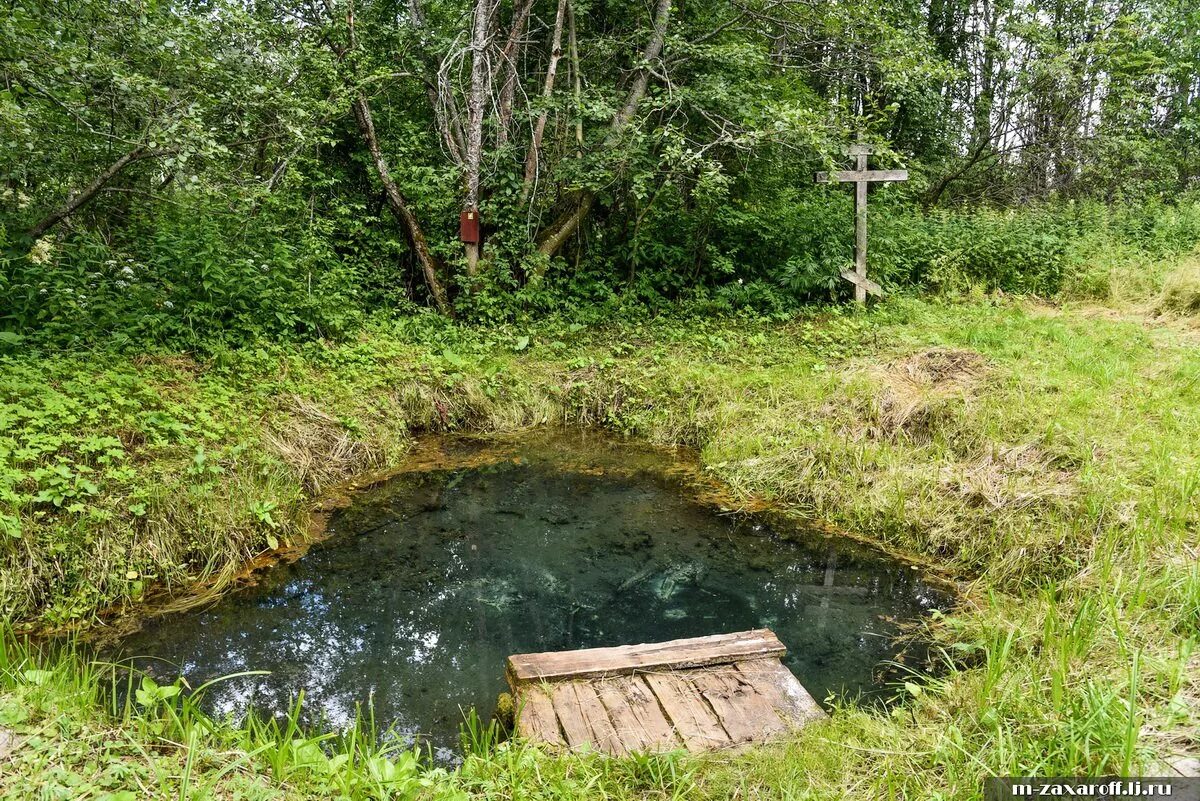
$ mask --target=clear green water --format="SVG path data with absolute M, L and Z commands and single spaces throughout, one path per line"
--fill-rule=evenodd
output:
M 283 712 L 302 689 L 309 720 L 336 727 L 353 720 L 358 705 L 374 704 L 376 720 L 432 746 L 439 759 L 452 759 L 465 707 L 490 715 L 499 692 L 505 691 L 504 661 L 508 654 L 656 641 L 763 627 L 772 628 L 791 651 L 785 663 L 819 701 L 832 692 L 879 694 L 889 677 L 885 664 L 897 656 L 897 626 L 949 601 L 946 594 L 910 567 L 847 539 L 772 521 L 762 515 L 729 513 L 701 500 L 667 455 L 586 435 L 544 435 L 510 445 L 502 460 L 480 466 L 405 474 L 359 494 L 330 524 L 332 536 L 295 563 L 272 568 L 258 585 L 229 595 L 212 607 L 157 619 L 123 642 L 123 649 L 156 676 L 168 680 L 182 672 L 193 687 L 216 676 L 257 668 L 272 674 L 229 680 L 207 693 L 210 711 L 237 715 L 251 703 L 262 711 Z M 485 446 L 452 440 L 458 456 L 490 452 Z

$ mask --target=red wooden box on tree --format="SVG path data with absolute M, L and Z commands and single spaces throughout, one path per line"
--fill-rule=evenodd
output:
M 462 212 L 460 216 L 460 240 L 464 243 L 476 244 L 480 242 L 480 223 L 478 209 L 471 209 Z

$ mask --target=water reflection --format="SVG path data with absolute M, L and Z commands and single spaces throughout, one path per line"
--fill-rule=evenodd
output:
M 250 669 L 269 669 L 272 675 L 239 678 L 218 685 L 207 698 L 217 714 L 239 714 L 251 703 L 263 710 L 280 711 L 303 689 L 310 719 L 341 727 L 371 703 L 378 721 L 426 738 L 444 759 L 451 758 L 464 705 L 489 715 L 503 682 L 504 657 L 512 653 L 645 642 L 762 627 L 773 628 L 790 650 L 786 663 L 817 699 L 832 691 L 877 691 L 880 663 L 893 657 L 896 625 L 946 600 L 917 573 L 851 542 L 812 532 L 775 529 L 760 517 L 719 515 L 652 470 L 631 475 L 566 471 L 552 458 L 529 458 L 478 468 L 408 475 L 366 493 L 330 523 L 336 535 L 294 564 L 274 569 L 263 584 L 228 597 L 209 609 L 164 618 L 124 642 L 125 653 L 152 655 L 174 663 L 148 662 L 149 670 L 167 680 L 181 670 L 193 686 L 211 678 Z

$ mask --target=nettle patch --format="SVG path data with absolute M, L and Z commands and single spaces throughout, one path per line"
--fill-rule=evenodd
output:
M 37 520 L 60 514 L 80 514 L 91 508 L 93 514 L 100 510 L 84 501 L 100 494 L 100 484 L 130 480 L 125 445 L 116 437 L 91 433 L 101 426 L 107 427 L 128 402 L 97 384 L 77 384 L 64 390 L 55 387 L 26 365 L 8 365 L 0 382 L 0 420 L 7 435 L 0 439 L 0 457 L 3 461 L 3 471 L 0 475 L 0 499 L 5 505 L 6 533 L 12 538 L 21 538 L 26 532 L 21 518 Z

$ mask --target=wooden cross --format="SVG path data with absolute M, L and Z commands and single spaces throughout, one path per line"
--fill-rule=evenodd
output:
M 847 151 L 848 155 L 856 156 L 856 169 L 848 171 L 816 172 L 815 179 L 816 183 L 855 182 L 855 270 L 842 270 L 841 277 L 855 284 L 855 299 L 860 303 L 865 303 L 868 292 L 877 296 L 883 295 L 880 285 L 868 279 L 866 259 L 867 247 L 867 187 L 870 182 L 886 182 L 905 181 L 908 177 L 907 170 L 868 170 L 868 159 L 873 149 L 866 145 L 852 145 Z

